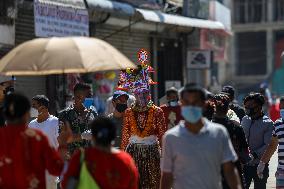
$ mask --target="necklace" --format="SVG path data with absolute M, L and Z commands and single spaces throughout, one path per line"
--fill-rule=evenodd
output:
M 146 125 L 149 115 L 149 111 L 145 112 L 137 113 L 139 112 L 134 112 L 135 119 L 137 120 L 137 126 L 139 129 L 141 133 L 144 129 L 145 129 Z
M 154 105 L 153 101 L 149 101 L 147 105 L 148 106 L 141 107 L 135 104 L 132 106 L 133 111 L 138 112 L 144 112 L 148 110 Z
M 156 106 L 154 105 L 148 110 L 146 119 L 143 120 L 142 123 L 139 124 L 138 120 L 135 117 L 135 112 L 139 118 L 139 116 L 140 112 L 136 112 L 133 110 L 129 112 L 130 123 L 131 129 L 132 130 L 134 134 L 136 134 L 142 138 L 150 135 L 150 132 L 152 128 L 154 119 L 154 113 L 156 109 Z

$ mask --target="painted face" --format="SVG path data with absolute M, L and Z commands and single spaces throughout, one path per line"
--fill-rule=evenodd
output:
M 144 91 L 146 92 L 143 92 L 135 94 L 136 99 L 136 103 L 140 106 L 143 107 L 147 106 L 151 99 L 149 91 Z

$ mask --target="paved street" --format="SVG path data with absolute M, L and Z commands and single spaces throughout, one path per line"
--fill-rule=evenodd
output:
M 267 187 L 267 189 L 277 188 L 275 186 L 275 175 L 274 177 L 277 167 L 277 151 L 273 156 L 270 162 L 270 167 L 269 165 L 270 172 L 270 176 L 268 180 Z M 253 185 L 249 188 L 253 189 Z

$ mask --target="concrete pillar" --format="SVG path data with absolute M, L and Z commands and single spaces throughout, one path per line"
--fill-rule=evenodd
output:
M 230 41 L 230 64 L 231 64 L 230 68 L 230 72 L 232 77 L 236 76 L 237 72 L 236 67 L 237 69 L 237 61 L 238 63 L 237 56 L 237 42 L 236 44 L 237 40 L 237 38 L 236 34 L 238 33 L 234 33 L 231 38 Z
M 272 22 L 273 20 L 274 15 L 274 11 L 273 10 L 275 5 L 274 4 L 274 0 L 267 0 L 267 20 L 268 22 Z
M 153 66 L 154 70 L 158 71 L 158 54 L 157 50 L 158 44 L 157 39 L 158 38 L 154 37 L 152 39 L 153 59 L 152 57 L 153 62 Z M 155 86 L 154 84 L 153 91 L 154 94 L 152 95 L 154 96 L 153 100 L 155 104 L 158 104 L 158 86 Z M 158 74 L 157 72 L 153 74 L 153 79 L 156 83 L 158 80 Z M 162 84 L 164 84 L 163 82 Z

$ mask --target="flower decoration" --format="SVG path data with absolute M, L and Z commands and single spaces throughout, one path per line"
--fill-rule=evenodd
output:
M 144 49 L 140 49 L 138 53 L 138 60 L 140 64 L 140 65 L 137 66 L 137 69 L 132 69 L 128 68 L 125 70 L 121 71 L 117 89 L 120 90 L 129 91 L 135 94 L 135 93 L 139 93 L 150 90 L 150 85 L 158 84 L 156 83 L 158 82 L 154 82 L 149 75 L 149 73 L 153 73 L 155 71 L 154 70 L 151 66 L 147 65 L 147 63 L 149 59 L 149 53 Z

